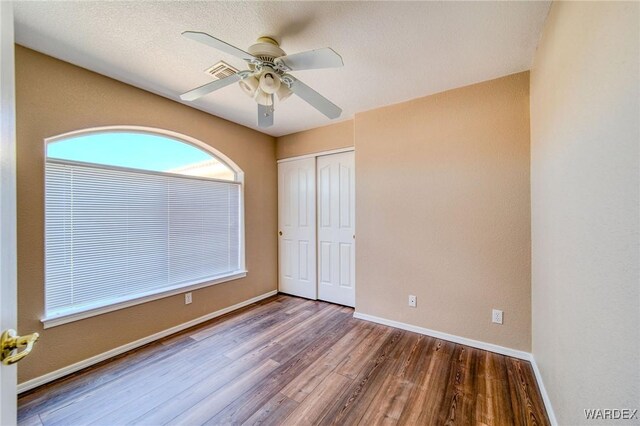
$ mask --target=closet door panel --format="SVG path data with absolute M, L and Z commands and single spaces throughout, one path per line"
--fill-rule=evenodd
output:
M 316 179 L 315 158 L 283 162 L 278 164 L 279 242 L 279 291 L 289 294 L 312 299 L 317 299 L 316 264 Z
M 355 185 L 354 152 L 343 153 L 317 157 L 318 201 L 318 266 L 320 273 L 320 278 L 318 284 L 318 298 L 324 300 L 349 306 L 355 306 Z

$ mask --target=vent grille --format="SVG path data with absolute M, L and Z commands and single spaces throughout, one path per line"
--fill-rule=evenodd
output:
M 205 74 L 206 73 L 215 79 L 220 79 L 225 78 L 234 74 L 239 71 L 222 60 L 212 66 L 205 70 Z

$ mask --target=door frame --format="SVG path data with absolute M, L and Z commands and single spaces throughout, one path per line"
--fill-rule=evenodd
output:
M 315 158 L 328 155 L 346 152 L 355 151 L 355 147 L 344 147 L 346 148 L 341 148 L 330 150 L 322 151 L 315 153 L 306 154 L 293 157 L 289 157 L 277 160 L 277 163 L 281 163 L 285 162 L 292 161 L 309 158 Z
M 347 152 L 354 152 L 355 157 L 355 145 L 348 147 L 322 151 L 291 157 L 276 160 L 276 164 L 310 158 L 315 158 L 317 166 L 317 159 L 318 157 Z M 316 252 L 316 260 L 315 258 L 316 266 L 316 299 L 317 301 L 318 289 L 318 273 L 319 275 L 318 266 L 318 257 Z M 278 270 L 278 286 L 279 288 L 280 262 L 280 252 L 279 249 L 277 254 Z M 354 270 L 354 289 L 357 297 L 357 270 Z M 317 210 L 317 205 L 315 212 L 316 218 L 316 245 L 318 236 L 317 221 L 318 217 Z M 316 197 L 317 195 L 317 176 L 315 176 L 316 186 Z M 280 203 L 280 194 L 278 194 L 278 207 Z M 278 228 L 280 227 L 279 218 L 279 211 L 278 214 Z M 354 159 L 354 168 L 355 166 L 355 158 Z
M 17 217 L 16 206 L 16 129 L 15 116 L 16 112 L 15 95 L 15 56 L 13 8 L 11 2 L 0 2 L 0 169 L 0 331 L 17 328 L 17 288 L 16 221 Z M 17 365 L 6 366 L 0 363 L 0 425 L 14 425 L 17 421 Z

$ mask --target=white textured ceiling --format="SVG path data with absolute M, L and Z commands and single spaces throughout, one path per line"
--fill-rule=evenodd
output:
M 351 118 L 356 113 L 529 69 L 550 2 L 215 2 L 57 2 L 19 2 L 15 3 L 16 39 L 19 44 L 178 101 L 179 94 L 210 81 L 204 70 L 221 59 L 241 69 L 246 68 L 243 61 L 182 37 L 181 32 L 188 30 L 205 32 L 246 50 L 261 35 L 276 37 L 287 54 L 329 46 L 343 56 L 344 68 L 295 72 L 295 76 L 344 109 L 338 121 Z M 234 84 L 188 105 L 258 130 L 256 104 Z M 293 95 L 283 103 L 276 103 L 275 125 L 263 132 L 278 136 L 330 124 L 330 120 Z

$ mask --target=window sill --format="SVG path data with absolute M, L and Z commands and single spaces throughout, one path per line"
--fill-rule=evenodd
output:
M 246 277 L 248 271 L 242 270 L 226 275 L 217 277 L 208 281 L 183 284 L 178 287 L 173 287 L 154 292 L 150 292 L 135 296 L 134 298 L 116 301 L 111 303 L 101 305 L 62 313 L 46 317 L 41 319 L 44 329 L 46 329 L 95 316 L 141 304 L 151 301 L 175 295 L 210 286 Z

